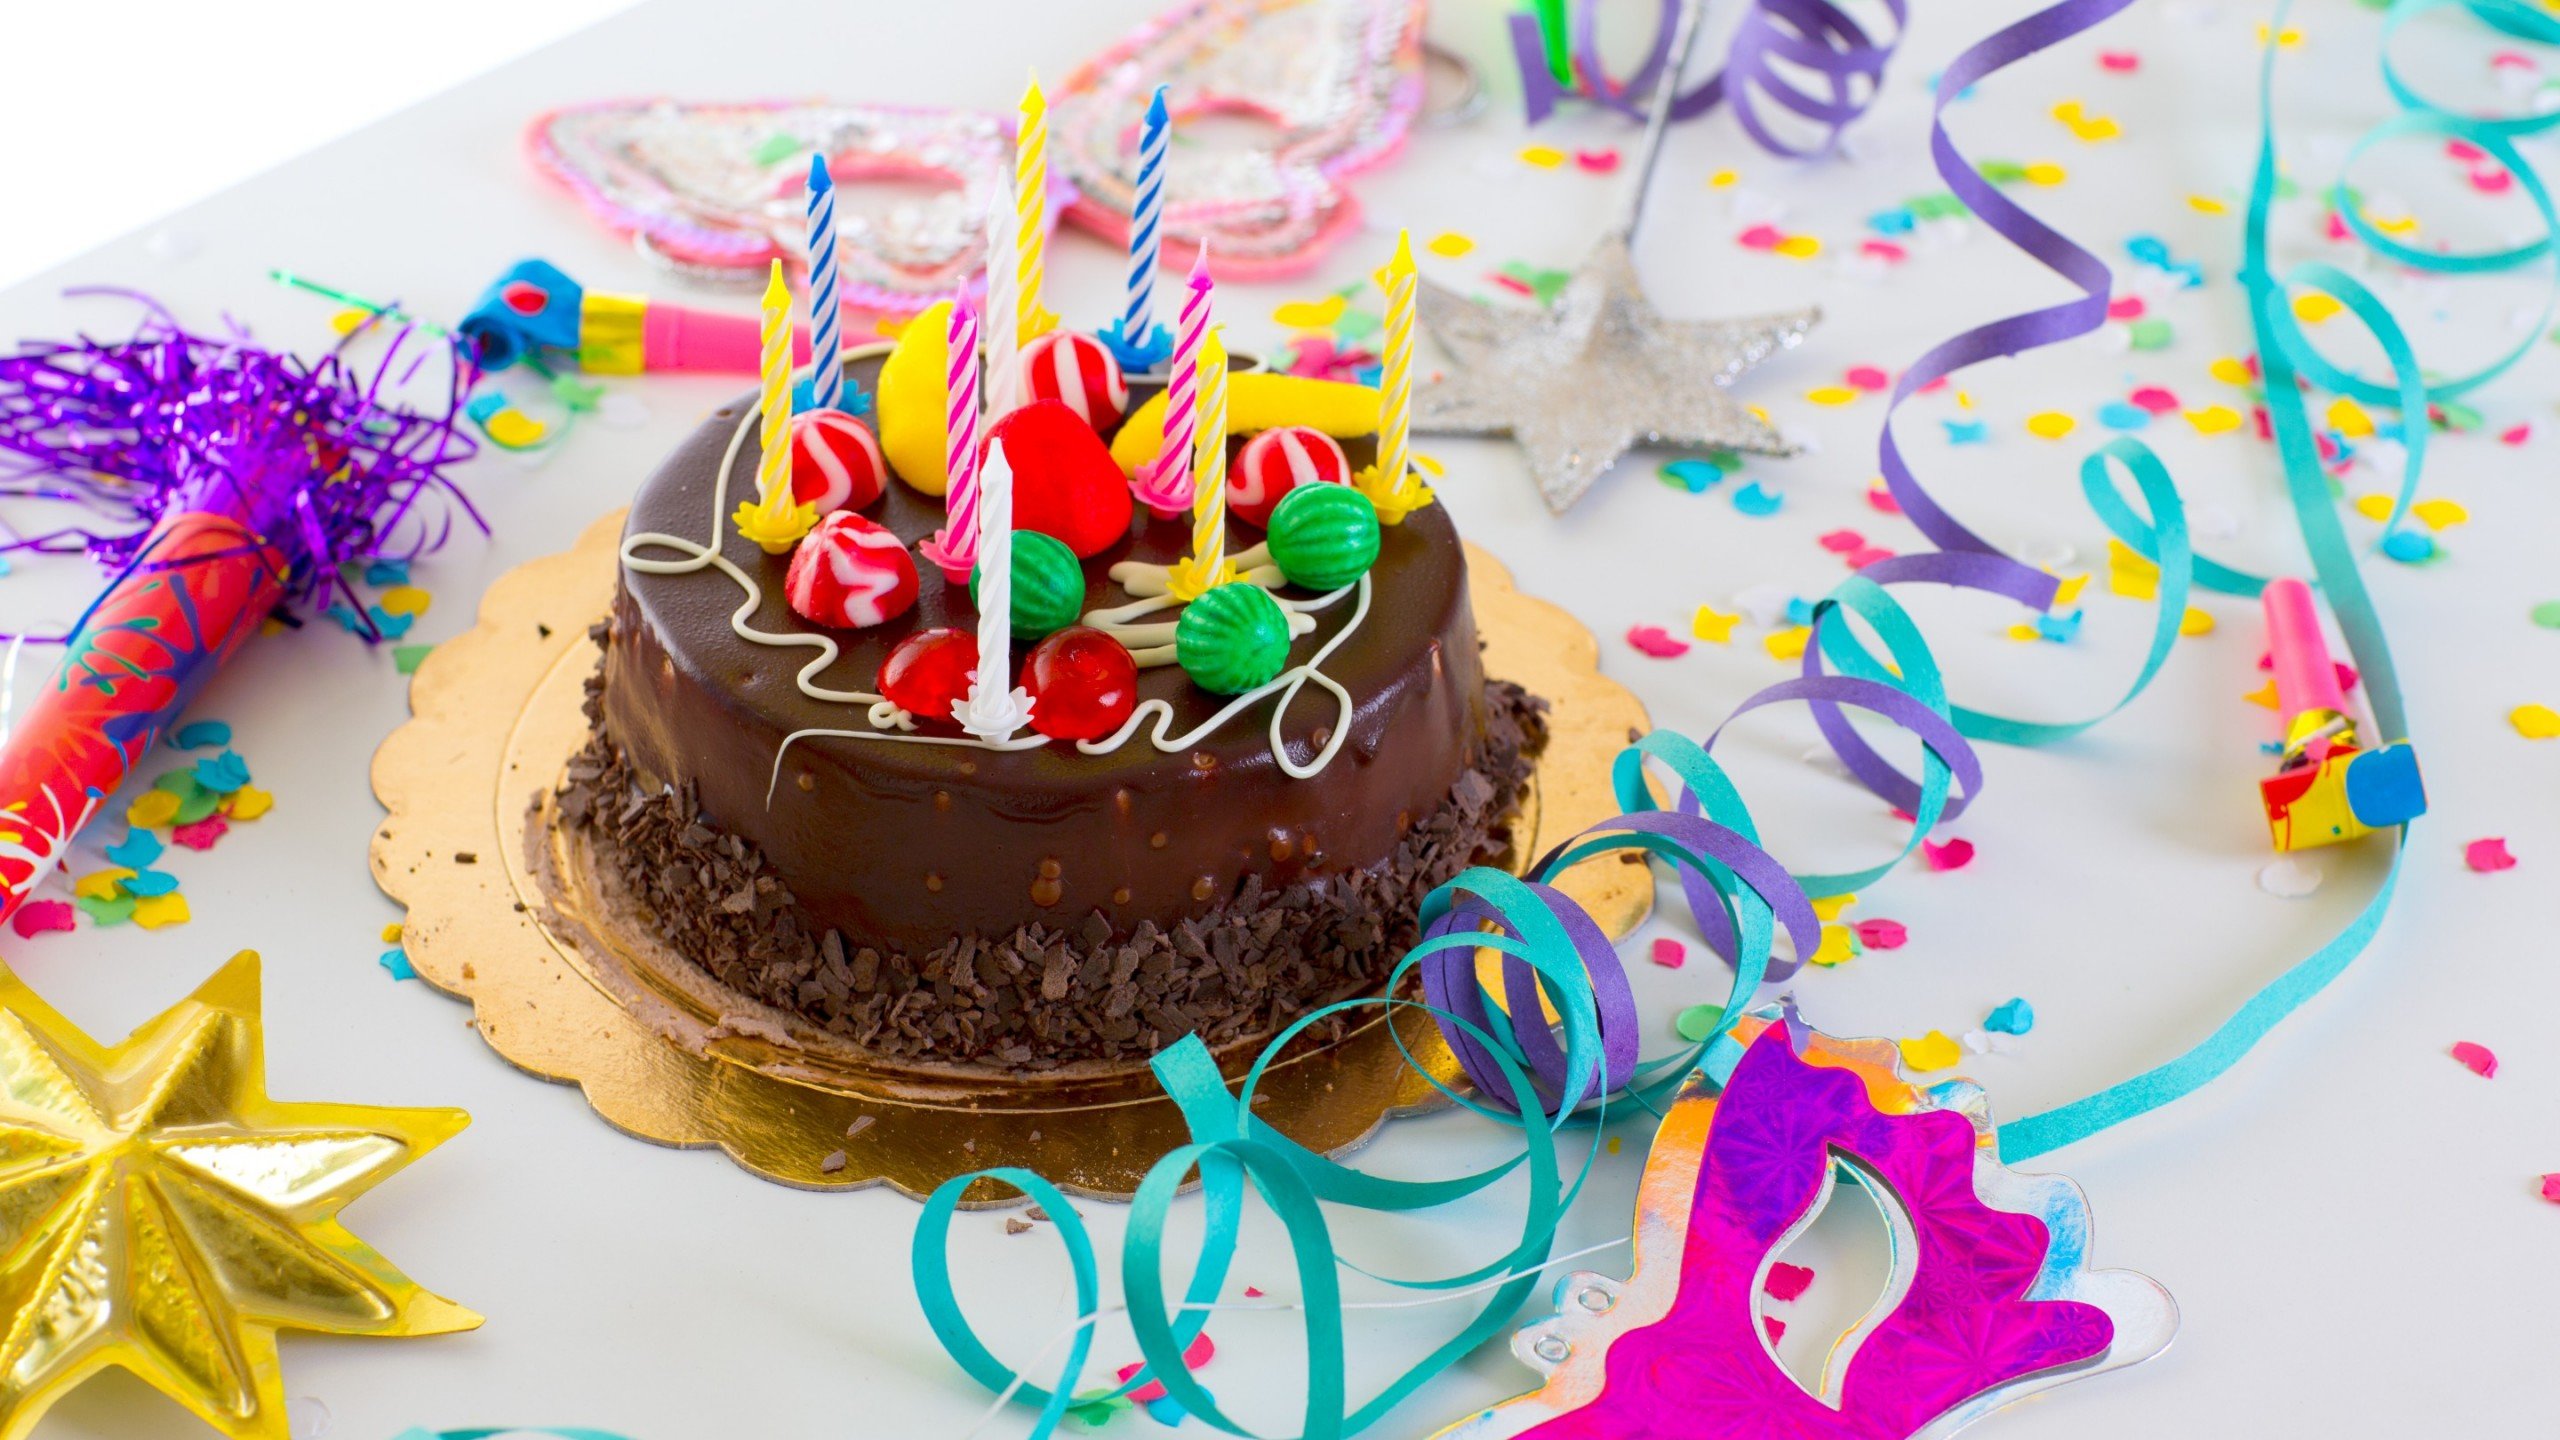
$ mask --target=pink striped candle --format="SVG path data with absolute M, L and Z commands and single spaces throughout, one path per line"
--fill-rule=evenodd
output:
M 1137 498 L 1159 519 L 1170 519 L 1191 509 L 1193 498 L 1192 468 L 1197 422 L 1198 371 L 1203 342 L 1208 332 L 1214 286 L 1206 267 L 1205 244 L 1198 251 L 1179 314 L 1175 348 L 1171 361 L 1163 444 L 1156 459 L 1143 469 L 1132 486 Z
M 946 526 L 920 547 L 927 559 L 938 566 L 954 584 L 965 584 L 978 553 L 979 315 L 973 301 L 964 293 L 955 300 L 947 332 L 948 346 L 946 429 Z

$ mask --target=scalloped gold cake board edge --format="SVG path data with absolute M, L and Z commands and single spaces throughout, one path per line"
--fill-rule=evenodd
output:
M 1036 1169 L 1073 1194 L 1125 1199 L 1159 1155 L 1189 1138 L 1178 1110 L 1141 1067 L 1096 1078 L 934 1074 L 883 1062 L 868 1070 L 855 1051 L 768 1011 L 769 1024 L 734 1027 L 704 1005 L 707 975 L 679 983 L 633 956 L 654 941 L 615 924 L 549 819 L 548 797 L 587 732 L 579 702 L 597 654 L 586 632 L 610 608 L 623 511 L 599 519 L 569 551 L 527 562 L 490 586 L 474 629 L 434 648 L 411 681 L 412 718 L 383 741 L 372 766 L 373 789 L 388 813 L 374 834 L 370 864 L 379 887 L 408 910 L 401 941 L 419 977 L 473 1006 L 475 1028 L 499 1055 L 535 1077 L 577 1085 L 602 1118 L 633 1136 L 673 1147 L 717 1147 L 754 1174 L 803 1189 L 854 1189 L 882 1183 L 919 1197 L 952 1175 L 1003 1163 Z M 1500 563 L 1469 545 L 1471 592 L 1490 672 L 1549 700 L 1551 736 L 1515 826 L 1515 865 L 1615 811 L 1608 774 L 1611 757 L 1648 723 L 1640 701 L 1598 673 L 1596 639 L 1563 609 L 1518 592 Z M 1255 1113 L 1309 1147 L 1336 1155 L 1363 1144 L 1389 1118 L 1447 1104 L 1416 1066 L 1451 1085 L 1463 1083 L 1443 1039 L 1419 1010 L 1358 1023 L 1329 1045 L 1303 1041 L 1265 1076 Z M 1620 854 L 1579 866 L 1561 881 L 1613 937 L 1629 933 L 1650 911 L 1654 886 L 1644 864 Z M 1253 1058 L 1250 1045 L 1220 1056 L 1232 1076 Z M 979 1203 L 1012 1204 L 1020 1197 L 990 1187 Z

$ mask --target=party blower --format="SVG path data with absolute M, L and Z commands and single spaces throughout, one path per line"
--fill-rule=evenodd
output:
M 700 310 L 635 295 L 590 291 L 550 262 L 533 257 L 515 263 L 490 286 L 456 328 L 483 371 L 498 372 L 527 359 L 567 359 L 589 373 L 608 374 L 679 371 L 755 374 L 760 366 L 760 318 Z M 795 362 L 806 363 L 810 352 L 807 334 L 795 335 Z
M 2262 594 L 2270 665 L 2285 733 L 2279 772 L 2261 782 L 2260 791 L 2275 849 L 2291 851 L 2342 842 L 2413 820 L 2424 813 L 2427 802 L 2417 759 L 2410 744 L 2397 741 L 2372 750 L 2360 748 L 2338 669 L 2323 638 L 2316 604 L 2309 586 L 2297 578 L 2270 580 Z

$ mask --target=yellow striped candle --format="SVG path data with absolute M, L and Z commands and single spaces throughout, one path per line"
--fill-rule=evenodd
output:
M 1188 601 L 1232 577 L 1226 551 L 1228 358 L 1218 328 L 1211 327 L 1198 353 L 1197 418 L 1193 471 L 1193 525 L 1190 557 L 1169 576 L 1169 590 L 1176 598 Z
M 1016 220 L 1014 255 L 1016 272 L 1015 303 L 1015 344 L 1024 345 L 1053 327 L 1057 318 L 1044 309 L 1041 301 L 1045 258 L 1047 184 L 1046 180 L 1047 106 L 1035 75 L 1029 82 L 1019 109 L 1014 197 Z
M 733 518 L 741 533 L 769 554 L 788 553 L 815 523 L 815 506 L 797 503 L 792 493 L 792 388 L 794 383 L 792 301 L 779 260 L 772 263 L 768 287 L 762 298 L 759 414 L 760 450 L 756 501 L 741 503 Z
M 1361 488 L 1378 507 L 1381 520 L 1393 524 L 1418 505 L 1414 493 L 1421 487 L 1411 479 L 1410 418 L 1413 384 L 1412 370 L 1416 313 L 1417 276 L 1407 233 L 1400 233 L 1397 251 L 1379 278 L 1387 299 L 1380 384 L 1380 421 L 1377 464 Z

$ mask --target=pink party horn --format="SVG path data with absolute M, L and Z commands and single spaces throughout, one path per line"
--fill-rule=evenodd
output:
M 2323 638 L 2316 601 L 2307 583 L 2290 577 L 2269 581 L 2262 594 L 2270 666 L 2285 738 L 2278 773 L 2260 782 L 2261 798 L 2275 849 L 2289 851 L 2346 841 L 2417 818 L 2427 808 L 2423 782 L 2412 746 L 2394 742 L 2372 750 L 2360 749 L 2355 721 L 2348 711 L 2344 682 Z

